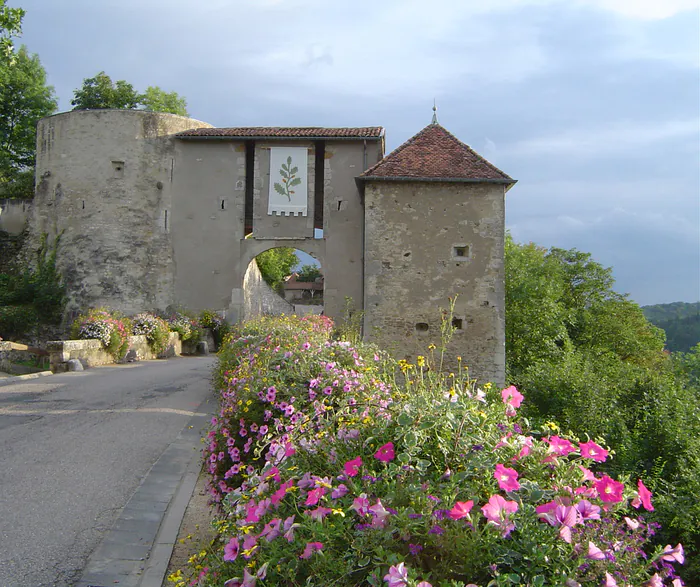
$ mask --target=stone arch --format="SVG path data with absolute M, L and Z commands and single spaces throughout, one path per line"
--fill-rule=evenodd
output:
M 325 250 L 324 241 L 317 239 L 244 239 L 242 242 L 238 276 L 239 288 L 233 292 L 231 312 L 239 319 L 246 319 L 256 315 L 267 313 L 290 314 L 295 312 L 294 306 L 282 298 L 265 283 L 254 261 L 261 253 L 275 248 L 286 247 L 296 249 L 308 254 L 315 259 L 324 267 Z

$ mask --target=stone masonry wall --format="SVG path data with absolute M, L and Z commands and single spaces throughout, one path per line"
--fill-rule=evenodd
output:
M 244 304 L 243 305 L 243 319 L 249 319 L 256 316 L 265 315 L 277 315 L 284 314 L 289 315 L 294 314 L 294 306 L 287 302 L 274 292 L 264 280 L 255 260 L 253 260 L 249 265 L 244 276 L 243 287 Z
M 71 111 L 43 119 L 38 123 L 35 211 L 30 221 L 30 248 L 35 248 L 42 233 L 48 233 L 50 240 L 63 231 L 57 262 L 68 286 L 68 311 L 103 305 L 131 314 L 148 309 L 163 308 L 174 302 L 172 245 L 168 228 L 173 160 L 173 142 L 168 135 L 185 129 L 209 125 L 199 121 L 173 115 L 131 110 Z
M 365 194 L 365 336 L 392 351 L 396 357 L 414 360 L 417 355 L 426 354 L 429 343 L 439 344 L 440 335 L 440 308 L 448 308 L 450 297 L 455 297 L 454 323 L 458 328 L 448 349 L 447 368 L 456 369 L 459 356 L 473 377 L 503 385 L 505 376 L 504 305 L 504 189 L 502 185 L 486 184 L 415 182 L 376 182 L 367 184 Z

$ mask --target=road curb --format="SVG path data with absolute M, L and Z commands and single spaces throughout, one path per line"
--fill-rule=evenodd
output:
M 75 587 L 104 587 L 116 585 L 120 587 L 161 587 L 186 509 L 192 496 L 201 467 L 201 433 L 209 421 L 214 404 L 213 395 L 209 394 L 175 439 L 162 453 L 122 511 L 119 518 L 90 557 Z
M 34 379 L 41 377 L 49 376 L 55 374 L 51 371 L 41 371 L 41 372 L 26 374 L 24 375 L 12 376 L 0 379 L 0 387 L 6 385 L 10 385 L 19 381 Z

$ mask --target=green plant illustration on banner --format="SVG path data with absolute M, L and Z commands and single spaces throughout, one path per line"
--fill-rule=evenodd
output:
M 292 157 L 288 156 L 286 164 L 282 163 L 281 168 L 279 172 L 282 177 L 282 183 L 275 183 L 274 188 L 279 194 L 287 197 L 290 202 L 292 196 L 295 192 L 292 188 L 301 184 L 302 180 L 296 176 L 300 169 L 296 166 L 292 167 Z

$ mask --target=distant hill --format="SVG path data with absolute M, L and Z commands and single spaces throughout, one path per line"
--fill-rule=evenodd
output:
M 666 348 L 671 351 L 688 352 L 692 347 L 700 342 L 700 302 L 691 303 L 679 302 L 651 305 L 642 307 L 645 316 L 653 324 L 665 330 L 667 339 Z

